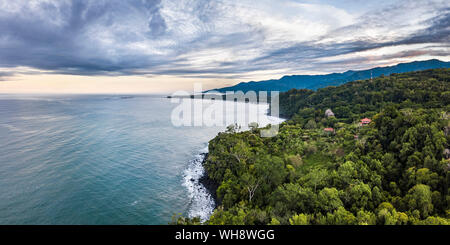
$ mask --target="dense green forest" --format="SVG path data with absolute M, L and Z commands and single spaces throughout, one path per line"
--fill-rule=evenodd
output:
M 251 131 L 238 132 L 237 128 L 230 127 L 227 132 L 221 133 L 210 142 L 205 168 L 210 178 L 218 184 L 217 195 L 219 205 L 206 224 L 299 224 L 350 224 L 354 225 L 393 224 L 450 224 L 449 168 L 450 118 L 450 69 L 436 69 L 426 71 L 406 73 L 347 83 L 338 87 L 328 87 L 315 91 L 294 89 L 282 94 L 280 98 L 280 112 L 290 119 L 281 124 L 280 131 L 276 137 L 262 138 L 259 133 L 261 129 L 253 126 Z M 198 223 L 198 219 L 179 218 L 175 222 L 179 224 Z M 371 123 L 361 124 L 363 118 L 371 118 Z

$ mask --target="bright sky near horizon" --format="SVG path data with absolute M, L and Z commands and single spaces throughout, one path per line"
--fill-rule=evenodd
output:
M 417 60 L 438 59 L 450 62 L 450 2 L 445 0 L 344 0 L 340 1 L 328 0 L 235 0 L 74 0 L 0 0 L 0 93 L 166 93 L 178 90 L 193 90 L 193 82 L 202 82 L 204 89 L 223 87 L 243 81 L 271 79 L 290 74 L 320 74 L 390 65 Z

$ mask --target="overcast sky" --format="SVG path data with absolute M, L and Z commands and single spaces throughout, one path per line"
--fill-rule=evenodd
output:
M 276 78 L 290 74 L 319 74 L 388 65 L 416 60 L 437 59 L 450 61 L 450 1 L 440 0 L 387 1 L 349 0 L 338 1 L 330 0 L 254 0 L 213 0 L 128 0 L 71 0 L 0 0 L 0 92 L 163 92 L 192 88 L 192 82 L 203 82 L 205 88 L 221 87 L 243 81 Z

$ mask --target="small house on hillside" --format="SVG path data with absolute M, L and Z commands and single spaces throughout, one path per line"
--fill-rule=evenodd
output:
M 325 112 L 325 116 L 328 118 L 332 117 L 336 117 L 335 116 L 331 109 L 327 109 Z
M 445 159 L 449 159 L 450 157 L 450 148 L 449 150 L 448 148 L 444 150 L 443 153 Z
M 365 118 L 361 120 L 360 125 L 360 126 L 364 126 L 369 124 L 373 121 L 372 120 L 368 118 Z
M 335 132 L 334 128 L 324 128 L 324 131 L 328 133 L 334 133 Z

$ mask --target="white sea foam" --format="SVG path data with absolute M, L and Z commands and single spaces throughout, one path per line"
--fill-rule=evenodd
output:
M 184 172 L 184 181 L 183 185 L 188 189 L 188 194 L 190 199 L 190 203 L 188 213 L 189 218 L 199 217 L 202 222 L 206 221 L 210 216 L 213 213 L 215 205 L 214 200 L 206 188 L 199 181 L 201 177 L 205 174 L 205 171 L 202 164 L 207 152 L 209 151 L 207 147 L 201 150 L 189 163 L 188 167 Z

